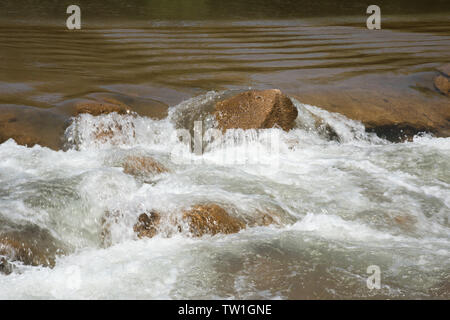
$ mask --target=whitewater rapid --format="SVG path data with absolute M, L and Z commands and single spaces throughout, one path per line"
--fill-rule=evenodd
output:
M 210 92 L 170 108 L 167 119 L 156 120 L 132 114 L 124 115 L 112 114 L 95 117 L 88 114 L 78 116 L 67 129 L 65 150 L 55 151 L 38 146 L 27 148 L 9 140 L 0 145 L 0 218 L 4 228 L 32 224 L 47 230 L 67 247 L 69 254 L 58 257 L 55 268 L 33 267 L 14 262 L 16 269 L 11 275 L 0 274 L 0 299 L 43 298 L 201 299 L 222 298 L 282 299 L 286 298 L 449 297 L 450 265 L 450 139 L 419 135 L 409 142 L 391 143 L 365 131 L 363 124 L 292 99 L 299 112 L 296 128 L 288 132 L 274 128 L 263 131 L 277 137 L 276 146 L 254 129 L 240 134 L 238 139 L 231 131 L 219 147 L 205 141 L 203 155 L 196 154 L 176 137 L 180 128 L 192 133 L 195 121 L 201 120 L 206 130 L 214 125 L 206 110 L 227 93 Z M 193 238 L 185 234 L 138 240 L 132 229 L 137 217 L 145 211 L 178 212 L 195 204 L 209 202 L 220 204 L 235 216 L 247 217 L 256 212 L 276 212 L 281 225 L 248 228 L 236 234 Z M 147 181 L 125 174 L 118 164 L 123 157 L 137 154 L 151 156 L 170 170 Z M 111 229 L 111 246 L 103 246 L 101 240 L 101 219 L 106 211 L 122 213 Z M 369 290 L 366 285 L 367 269 L 371 265 L 379 266 L 382 274 L 381 289 Z M 314 128 L 312 114 L 321 118 L 336 134 L 332 139 L 322 128 Z M 105 141 L 99 141 L 95 131 L 105 127 L 112 128 L 114 135 Z

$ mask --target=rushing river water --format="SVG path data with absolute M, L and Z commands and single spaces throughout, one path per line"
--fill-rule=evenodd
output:
M 68 253 L 57 258 L 55 268 L 33 267 L 14 262 L 15 269 L 8 275 L 0 274 L 0 298 L 115 298 L 136 299 L 186 298 L 195 299 L 228 298 L 258 299 L 301 298 L 450 298 L 450 138 L 438 138 L 425 134 L 403 143 L 392 143 L 367 132 L 361 123 L 301 102 L 301 91 L 346 85 L 380 89 L 386 79 L 403 80 L 387 85 L 412 95 L 419 94 L 430 100 L 445 99 L 419 82 L 430 77 L 437 64 L 450 61 L 450 34 L 448 8 L 443 1 L 429 6 L 387 4 L 386 29 L 375 34 L 365 28 L 365 8 L 355 2 L 344 9 L 326 1 L 317 8 L 311 1 L 295 14 L 287 6 L 276 9 L 267 1 L 244 5 L 218 5 L 223 1 L 187 1 L 158 6 L 141 1 L 134 7 L 115 3 L 109 11 L 100 5 L 80 4 L 87 21 L 79 32 L 65 30 L 65 5 L 60 18 L 48 0 L 34 7 L 27 0 L 23 12 L 11 1 L 3 5 L 0 24 L 0 106 L 7 108 L 48 111 L 53 117 L 36 118 L 40 132 L 49 135 L 55 150 L 40 146 L 26 147 L 9 140 L 0 145 L 0 230 L 21 230 L 32 225 L 48 232 Z M 204 110 L 222 97 L 249 88 L 278 88 L 299 98 L 291 98 L 299 111 L 296 128 L 288 132 L 277 129 L 267 130 L 277 138 L 277 148 L 251 130 L 240 140 L 230 136 L 224 144 L 196 156 L 174 137 L 178 128 L 192 129 L 194 120 L 209 120 Z M 144 211 L 178 212 L 198 203 L 218 203 L 236 216 L 245 217 L 259 211 L 276 213 L 279 225 L 247 228 L 236 234 L 194 238 L 185 233 L 138 240 L 132 229 L 137 217 Z M 116 96 L 141 111 L 139 115 L 81 115 L 67 123 L 67 106 L 80 99 Z M 142 181 L 124 173 L 117 164 L 127 155 L 151 155 L 170 170 L 149 181 Z M 102 219 L 106 211 L 122 213 L 111 228 L 111 246 L 105 247 L 101 241 Z M 97 128 L 118 122 L 121 129 L 112 140 L 102 144 L 94 137 Z M 334 140 L 308 124 L 310 112 L 322 118 L 338 135 Z M 368 266 L 381 268 L 381 289 L 367 289 Z M 412 11 L 423 15 L 400 16 Z M 98 10 L 98 18 L 89 8 Z

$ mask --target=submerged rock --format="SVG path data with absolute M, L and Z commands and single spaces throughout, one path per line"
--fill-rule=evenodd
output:
M 116 211 L 112 212 L 107 210 L 101 218 L 100 223 L 101 227 L 100 238 L 102 246 L 106 248 L 112 245 L 111 226 L 112 228 L 113 223 L 118 223 L 119 219 L 123 216 L 120 212 Z
M 72 121 L 65 133 L 66 141 L 64 145 L 65 150 L 73 148 L 79 149 L 85 146 L 94 145 L 100 146 L 105 145 L 115 146 L 116 145 L 125 145 L 133 143 L 136 137 L 136 129 L 133 121 L 134 119 L 134 115 L 121 115 L 113 114 L 97 118 L 99 119 L 93 119 L 94 116 L 87 114 L 83 114 L 73 118 Z
M 96 129 L 95 134 L 95 140 L 102 143 L 109 141 L 113 144 L 117 144 L 117 142 L 115 143 L 111 140 L 116 136 L 117 133 L 121 133 L 123 128 L 121 124 L 120 124 L 116 122 L 115 123 L 108 125 L 100 124 Z
M 36 226 L 26 226 L 23 230 L 0 232 L 0 255 L 4 256 L 1 262 L 0 270 L 6 273 L 11 272 L 11 264 L 7 261 L 19 261 L 26 265 L 50 267 L 54 267 L 57 256 L 65 253 L 63 246 L 55 239 L 51 236 L 49 232 Z
M 4 258 L 2 258 L 4 257 L 0 258 L 0 273 L 2 273 L 8 275 L 12 273 L 13 271 L 13 265 Z
M 174 228 L 179 232 L 188 231 L 193 237 L 200 237 L 207 234 L 212 235 L 220 233 L 227 234 L 236 233 L 245 228 L 245 222 L 237 218 L 231 216 L 221 207 L 215 204 L 205 204 L 203 205 L 195 205 L 190 209 L 182 212 L 181 218 L 175 219 L 166 219 L 168 224 L 172 224 Z M 149 214 L 145 213 L 140 215 L 137 222 L 134 226 L 134 230 L 137 234 L 139 238 L 147 237 L 151 238 L 158 234 L 161 228 L 162 219 L 160 214 L 156 212 L 150 212 Z
M 122 105 L 127 109 L 139 115 L 155 119 L 164 119 L 166 116 L 167 118 L 169 106 L 163 102 L 144 97 L 134 95 L 116 94 L 103 92 L 101 93 L 94 93 L 87 96 L 87 98 L 97 100 L 95 101 L 105 102 L 118 105 Z
M 331 126 L 323 119 L 316 115 L 311 113 L 311 115 L 314 120 L 314 129 L 320 134 L 325 137 L 329 140 L 333 140 L 337 141 L 339 140 L 339 136 L 332 126 Z
M 56 105 L 51 110 L 57 113 L 63 114 L 69 117 L 73 117 L 85 113 L 95 116 L 108 114 L 114 112 L 121 114 L 135 113 L 142 116 L 158 119 L 162 119 L 166 117 L 168 113 L 169 106 L 163 102 L 143 97 L 139 97 L 120 94 L 116 94 L 104 92 L 99 93 L 97 92 L 85 96 L 64 101 Z
M 446 64 L 438 68 L 438 70 L 441 74 L 437 76 L 434 80 L 434 85 L 436 89 L 437 89 L 443 94 L 450 97 L 450 64 Z
M 89 114 L 93 116 L 97 116 L 104 115 L 115 112 L 120 115 L 130 114 L 132 109 L 120 101 L 110 98 L 104 98 L 105 102 L 90 101 L 86 102 L 78 102 L 75 106 L 75 116 L 82 114 Z M 117 121 L 114 120 L 103 123 L 99 123 L 94 133 L 95 140 L 101 143 L 111 142 L 111 144 L 126 143 L 125 137 L 122 139 L 115 139 L 116 137 L 121 135 L 123 131 L 123 125 Z
M 298 114 L 297 108 L 293 104 L 288 96 L 284 95 L 279 89 L 272 89 L 271 90 L 257 91 L 254 90 L 241 93 L 228 99 L 218 102 L 215 106 L 215 117 L 221 130 L 236 128 L 244 129 L 257 129 L 270 128 L 278 126 L 287 131 L 293 128 Z
M 153 211 L 148 214 L 144 213 L 139 216 L 138 221 L 134 226 L 133 230 L 136 232 L 139 238 L 147 237 L 150 238 L 154 237 L 158 232 L 158 226 L 162 217 L 158 214 L 160 213 L 154 212 Z
M 155 160 L 151 157 L 147 156 L 127 156 L 122 164 L 123 170 L 124 168 L 124 173 L 135 176 L 151 176 L 162 173 L 169 171 L 163 165 Z
M 447 96 L 450 96 L 450 79 L 447 77 L 440 75 L 435 78 L 434 83 L 435 87 L 442 93 Z
M 245 223 L 241 220 L 231 216 L 222 208 L 215 204 L 208 204 L 204 205 L 196 205 L 190 210 L 183 212 L 182 219 L 187 222 L 191 234 L 196 237 L 200 237 L 206 234 L 214 235 L 218 233 L 229 234 L 236 233 L 245 228 Z
M 275 213 L 269 211 L 265 212 L 264 212 L 257 210 L 250 221 L 247 221 L 247 224 L 252 227 L 259 226 L 279 225 L 280 223 L 278 217 Z
M 401 214 L 394 216 L 394 218 L 393 219 L 399 227 L 405 230 L 409 231 L 413 231 L 417 222 L 417 219 L 413 216 L 406 214 Z

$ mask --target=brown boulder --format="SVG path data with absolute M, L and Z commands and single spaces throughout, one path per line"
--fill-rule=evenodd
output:
M 147 237 L 150 238 L 154 237 L 158 232 L 157 228 L 159 224 L 161 219 L 160 215 L 156 212 L 153 212 L 153 211 L 148 214 L 144 213 L 139 216 L 138 221 L 134 226 L 133 230 L 136 232 L 139 238 Z
M 279 223 L 277 215 L 272 212 L 264 212 L 257 210 L 249 221 L 231 216 L 225 209 L 215 204 L 203 204 L 194 206 L 190 209 L 183 211 L 181 217 L 174 218 L 167 215 L 165 217 L 164 222 L 174 227 L 167 234 L 171 235 L 173 231 L 179 232 L 188 231 L 193 237 L 200 237 L 207 234 L 214 235 L 219 233 L 226 234 L 236 233 L 248 226 L 252 227 L 257 226 L 266 226 Z M 139 238 L 147 237 L 152 238 L 164 229 L 162 226 L 163 219 L 159 213 L 153 211 L 148 214 L 144 213 L 139 216 L 138 220 L 133 229 L 137 234 Z
M 134 97 L 127 95 L 103 92 L 101 93 L 93 93 L 83 97 L 66 100 L 57 104 L 51 109 L 53 112 L 62 114 L 69 117 L 76 116 L 80 114 L 87 113 L 91 114 L 94 116 L 116 112 L 119 114 L 126 114 L 131 113 L 147 117 L 159 119 L 163 119 L 167 116 L 169 107 L 168 105 L 159 101 L 140 97 Z
M 439 299 L 446 299 L 446 300 L 450 299 L 450 278 L 447 274 L 446 279 L 442 280 L 437 286 L 430 289 L 429 290 L 431 294 Z
M 122 165 L 123 169 L 124 169 L 124 173 L 135 176 L 146 176 L 158 174 L 169 171 L 164 166 L 152 158 L 147 156 L 128 156 L 124 161 Z
M 213 204 L 208 204 L 204 205 L 196 205 L 189 210 L 183 211 L 181 219 L 169 219 L 168 224 L 169 223 L 175 226 L 177 231 L 180 232 L 187 226 L 189 232 L 195 237 L 200 237 L 206 234 L 214 235 L 218 233 L 229 234 L 238 232 L 246 227 L 244 221 L 230 216 L 224 209 L 217 205 Z M 149 214 L 144 213 L 139 216 L 138 221 L 134 226 L 134 230 L 137 234 L 139 238 L 147 237 L 152 238 L 160 231 L 160 227 L 162 220 L 160 214 L 153 212 Z
M 294 127 L 298 112 L 296 108 L 292 103 L 288 96 L 284 95 L 279 89 L 272 89 L 271 90 L 257 91 L 254 90 L 241 93 L 228 99 L 218 102 L 215 106 L 215 116 L 220 129 L 224 131 L 231 128 L 252 129 L 273 128 L 271 127 L 278 126 L 287 131 Z
M 54 267 L 56 258 L 59 255 L 64 254 L 64 250 L 61 245 L 50 235 L 50 233 L 35 226 L 28 226 L 24 230 L 3 232 L 0 235 L 0 255 L 4 256 L 8 259 L 2 259 L 1 264 L 1 268 L 6 274 L 11 266 L 7 261 L 19 261 L 26 265 L 37 266 Z
M 450 79 L 447 77 L 440 75 L 434 79 L 434 84 L 437 89 L 442 93 L 447 96 L 450 96 Z
M 208 204 L 206 205 L 196 205 L 191 210 L 185 211 L 183 213 L 182 219 L 187 222 L 189 226 L 189 230 L 193 236 L 200 237 L 206 234 L 214 235 L 218 233 L 229 234 L 236 233 L 245 228 L 245 223 L 242 221 L 229 215 L 224 209 L 217 205 L 213 204 Z

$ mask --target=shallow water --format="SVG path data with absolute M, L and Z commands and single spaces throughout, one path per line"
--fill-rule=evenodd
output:
M 366 16 L 364 9 L 360 15 L 352 16 L 287 18 L 233 19 L 166 20 L 124 17 L 111 20 L 91 17 L 78 32 L 65 29 L 65 14 L 56 21 L 49 18 L 39 20 L 14 18 L 12 14 L 0 21 L 0 41 L 2 45 L 0 67 L 0 103 L 60 110 L 70 102 L 104 93 L 116 94 L 125 99 L 135 98 L 134 104 L 148 104 L 154 100 L 171 105 L 207 91 L 250 87 L 259 88 L 280 88 L 291 94 L 298 94 L 310 90 L 348 86 L 381 90 L 394 88 L 407 97 L 425 93 L 430 100 L 442 98 L 431 86 L 423 85 L 422 79 L 434 74 L 436 67 L 450 60 L 450 24 L 447 13 L 412 15 L 383 15 L 383 26 L 381 30 L 367 30 L 365 23 Z
M 95 298 L 149 299 L 180 298 L 311 299 L 326 298 L 450 298 L 450 139 L 418 134 L 411 142 L 391 143 L 365 131 L 363 124 L 292 99 L 299 111 L 296 128 L 287 133 L 276 129 L 230 133 L 220 146 L 204 141 L 204 153 L 198 156 L 175 137 L 180 128 L 193 132 L 194 121 L 202 120 L 205 130 L 214 126 L 206 112 L 216 100 L 248 88 L 279 88 L 292 96 L 311 91 L 363 88 L 381 94 L 388 89 L 427 103 L 447 101 L 431 87 L 436 66 L 450 61 L 449 1 L 428 1 L 425 5 L 408 1 L 381 1 L 383 30 L 372 32 L 365 28 L 365 5 L 353 0 L 347 6 L 336 6 L 337 1 L 288 1 L 275 5 L 271 2 L 196 1 L 134 2 L 113 1 L 111 6 L 82 0 L 83 28 L 78 32 L 65 30 L 65 6 L 44 1 L 4 1 L 0 6 L 0 106 L 5 112 L 17 107 L 17 118 L 28 112 L 22 128 L 32 124 L 56 150 L 60 143 L 64 150 L 56 151 L 37 145 L 29 149 L 10 140 L 0 144 L 0 231 L 38 225 L 63 245 L 68 254 L 57 259 L 54 269 L 26 266 L 14 261 L 15 270 L 9 275 L 0 274 L 0 298 Z M 140 213 L 151 210 L 174 215 L 194 204 L 208 202 L 218 203 L 233 215 L 250 220 L 258 211 L 276 214 L 278 225 L 248 228 L 237 234 L 193 238 L 187 233 L 138 240 L 132 229 Z M 97 117 L 82 115 L 69 121 L 67 108 L 79 100 L 113 96 L 130 105 L 142 116 L 113 114 Z M 137 179 L 124 173 L 119 163 L 128 155 L 151 155 L 171 171 L 148 180 Z M 102 222 L 105 212 L 120 212 L 111 229 L 111 247 L 102 243 Z M 338 135 L 333 141 L 323 130 L 314 129 L 309 112 L 321 116 Z M 366 282 L 371 264 L 381 269 L 381 289 L 368 290 Z M 97 129 L 107 126 L 118 132 L 105 142 L 96 139 Z M 52 116 L 42 113 L 46 108 Z

